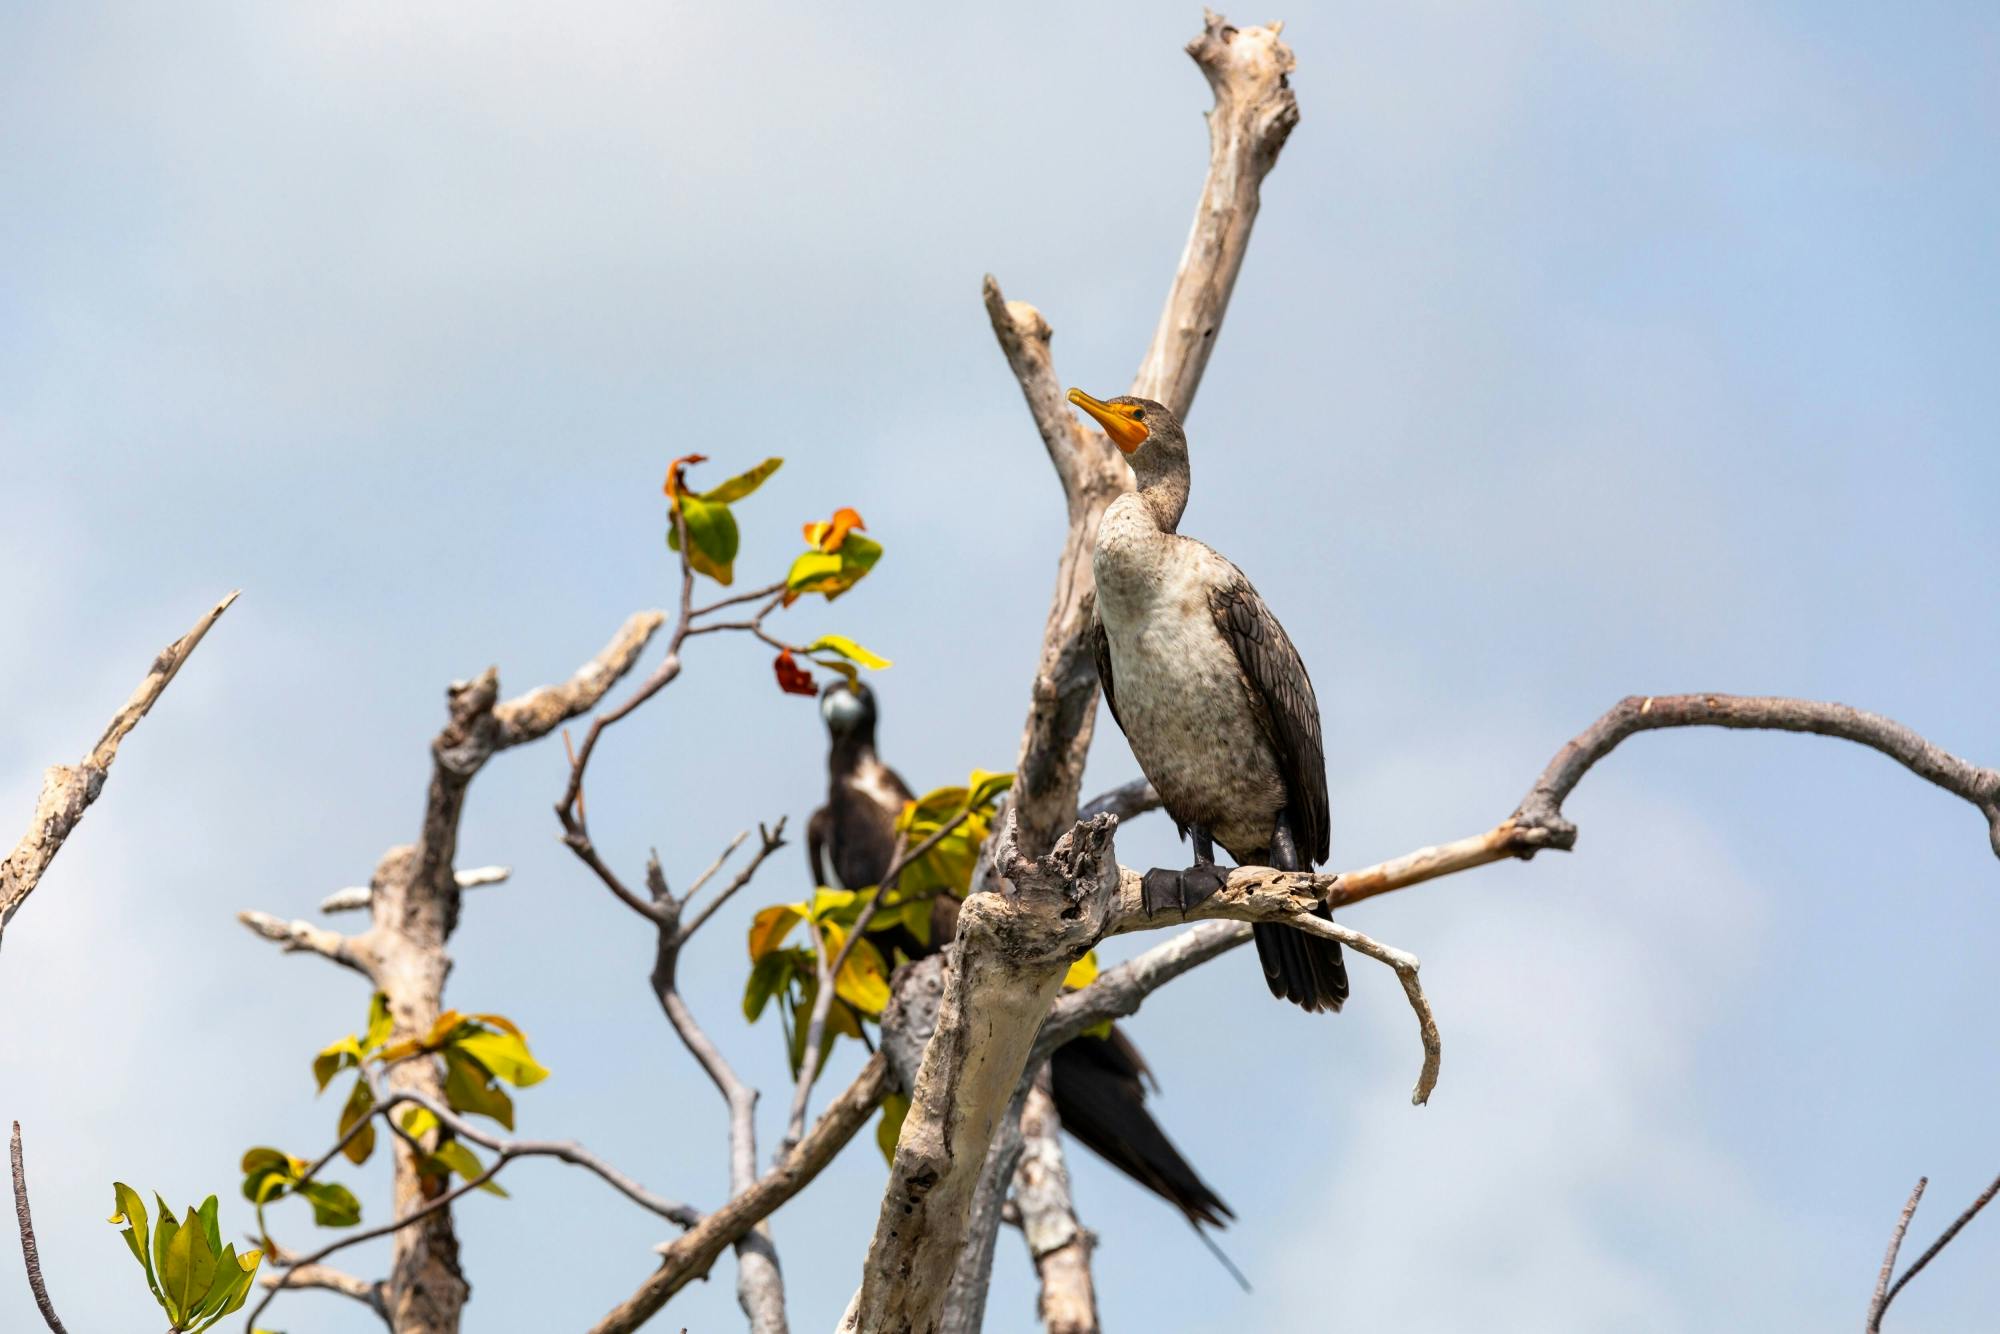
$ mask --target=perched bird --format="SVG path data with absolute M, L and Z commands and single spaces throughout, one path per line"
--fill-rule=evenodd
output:
M 1233 1214 L 1179 1153 L 1144 1105 L 1152 1075 L 1133 1043 L 1115 1026 L 1106 1037 L 1083 1036 L 1058 1049 L 1051 1059 L 1051 1093 L 1064 1128 L 1101 1157 L 1178 1208 L 1191 1223 L 1223 1227 Z M 875 753 L 876 702 L 867 686 L 835 682 L 822 693 L 820 708 L 830 736 L 828 799 L 808 823 L 807 853 L 817 884 L 858 889 L 880 883 L 891 867 L 896 819 L 912 794 L 897 774 Z M 941 892 L 934 901 L 928 945 L 900 926 L 870 935 L 892 941 L 910 959 L 920 958 L 948 944 L 955 935 L 959 900 Z
M 1091 635 L 1103 695 L 1146 776 L 1193 849 L 1194 865 L 1183 871 L 1153 869 L 1143 880 L 1146 908 L 1193 908 L 1220 888 L 1228 874 L 1213 861 L 1217 842 L 1239 863 L 1302 871 L 1330 856 L 1330 824 L 1320 714 L 1306 668 L 1284 630 L 1240 569 L 1209 547 L 1176 531 L 1189 498 L 1190 468 L 1185 432 L 1173 413 L 1157 402 L 1125 395 L 1102 401 L 1073 388 L 1067 397 L 1100 424 L 1133 470 L 1138 489 L 1111 502 L 1102 516 L 1093 553 L 1097 620 Z M 1312 1011 L 1339 1009 L 1350 991 L 1339 944 L 1282 924 L 1256 923 L 1255 942 L 1270 992 Z

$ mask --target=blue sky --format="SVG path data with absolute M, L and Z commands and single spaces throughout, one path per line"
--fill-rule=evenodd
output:
M 26 1124 L 50 1281 L 72 1328 L 132 1328 L 148 1305 L 106 1215 L 114 1177 L 185 1199 L 233 1191 L 243 1147 L 323 1145 L 337 1108 L 312 1100 L 309 1053 L 359 1023 L 366 996 L 351 977 L 252 941 L 232 920 L 241 907 L 298 915 L 414 834 L 444 683 L 496 662 L 514 690 L 565 675 L 632 610 L 671 598 L 658 483 L 673 455 L 789 463 L 741 512 L 746 580 L 781 569 L 803 520 L 854 504 L 889 554 L 852 598 L 796 611 L 787 633 L 846 632 L 885 654 L 883 752 L 920 789 L 1012 761 L 1062 523 L 1057 489 L 978 305 L 983 272 L 1050 317 L 1061 375 L 1100 392 L 1128 382 L 1178 254 L 1206 155 L 1192 8 L 1013 5 L 979 14 L 765 5 L 76 5 L 0 9 L 0 619 L 0 811 L 26 818 L 44 765 L 81 755 L 156 651 L 229 587 L 245 593 L 132 741 L 97 806 L 11 932 L 0 979 L 0 1113 Z M 1478 831 L 1507 813 L 1556 746 L 1625 693 L 1709 689 L 1830 697 L 1885 712 L 1993 763 L 2000 323 L 2000 22 L 1976 5 L 1297 5 L 1285 12 L 1301 105 L 1190 428 L 1197 480 L 1186 525 L 1246 568 L 1302 646 L 1326 713 L 1339 866 Z M 1445 1034 L 1444 1076 L 1430 1108 L 1407 1106 L 1417 1044 L 1393 979 L 1363 970 L 1346 1014 L 1312 1019 L 1268 1002 L 1247 958 L 1228 957 L 1156 998 L 1132 1026 L 1165 1083 L 1159 1115 L 1242 1219 L 1224 1240 L 1257 1287 L 1240 1295 L 1168 1211 L 1079 1151 L 1071 1161 L 1112 1328 L 1691 1330 L 1858 1322 L 1893 1214 L 1919 1173 L 1934 1183 L 1913 1235 L 1927 1239 L 2000 1168 L 1988 955 L 2000 931 L 2000 873 L 1972 812 L 1863 750 L 1801 737 L 1679 733 L 1630 742 L 1572 800 L 1580 847 L 1357 907 L 1352 923 L 1420 955 Z M 556 1076 L 522 1097 L 523 1133 L 578 1137 L 658 1190 L 713 1205 L 724 1189 L 722 1108 L 651 1006 L 648 941 L 554 841 L 561 754 L 548 746 L 501 756 L 474 787 L 461 854 L 517 873 L 469 902 L 450 996 L 519 1019 Z M 589 799 L 599 843 L 628 868 L 653 844 L 682 884 L 739 828 L 812 809 L 823 781 L 816 711 L 773 690 L 762 651 L 717 640 L 600 754 Z M 462 1215 L 475 1331 L 581 1328 L 644 1277 L 658 1222 L 568 1170 L 530 1163 Z M 864 1142 L 775 1222 L 799 1328 L 830 1325 L 854 1285 L 884 1169 Z M 736 1016 L 749 911 L 805 886 L 790 849 L 684 970 L 690 999 L 765 1095 L 767 1139 L 784 1115 L 779 1040 Z M 1895 1309 L 1900 1330 L 1984 1329 L 2000 1301 L 1999 1243 L 1982 1222 Z M 670 1308 L 662 1328 L 735 1328 L 727 1266 Z M 273 1310 L 291 1334 L 367 1330 L 360 1308 L 308 1294 Z M 1032 1322 L 1031 1270 L 1003 1238 L 993 1328 Z M 1122 834 L 1130 864 L 1182 856 L 1156 816 Z M 1090 786 L 1136 772 L 1106 718 Z M 19 1279 L 0 1282 L 0 1326 L 34 1321 Z M 380 1177 L 349 1173 L 380 1217 Z

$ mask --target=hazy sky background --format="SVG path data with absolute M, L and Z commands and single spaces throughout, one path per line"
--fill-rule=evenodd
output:
M 444 684 L 495 662 L 511 691 L 566 675 L 632 610 L 671 599 L 659 481 L 672 455 L 710 453 L 710 478 L 777 452 L 788 466 L 740 510 L 746 582 L 781 573 L 804 520 L 856 505 L 888 555 L 850 599 L 798 607 L 784 633 L 847 632 L 884 654 L 882 750 L 919 790 L 1012 763 L 1062 525 L 1059 493 L 977 299 L 984 271 L 1048 314 L 1064 379 L 1106 393 L 1128 383 L 1182 244 L 1206 155 L 1195 7 L 354 4 L 133 6 L 77 3 L 0 10 L 0 839 L 26 820 L 45 764 L 81 755 L 156 652 L 229 587 L 245 593 L 125 749 L 103 797 L 10 932 L 0 975 L 0 1115 L 25 1123 L 49 1282 L 72 1330 L 134 1330 L 158 1319 L 107 1215 L 115 1177 L 186 1203 L 214 1190 L 243 1231 L 236 1159 L 252 1143 L 317 1153 L 338 1109 L 311 1096 L 310 1053 L 360 1023 L 367 995 L 351 975 L 253 940 L 231 919 L 244 906 L 297 916 L 415 834 Z M 1341 867 L 1481 830 L 1507 813 L 1556 747 L 1624 693 L 1711 689 L 1834 698 L 1890 713 L 1967 757 L 1997 760 L 2000 22 L 1987 5 L 1315 4 L 1283 5 L 1303 120 L 1281 159 L 1191 427 L 1197 482 L 1185 527 L 1238 560 L 1287 622 L 1320 686 Z M 1162 992 L 1131 1025 L 1166 1085 L 1158 1114 L 1241 1218 L 1223 1240 L 1257 1287 L 1239 1294 L 1170 1211 L 1079 1150 L 1070 1158 L 1109 1329 L 1661 1331 L 1856 1326 L 1895 1212 L 1920 1172 L 1933 1192 L 1911 1235 L 1924 1243 L 1997 1171 L 1999 869 L 1971 809 L 1862 749 L 1812 738 L 1688 732 L 1631 741 L 1572 800 L 1581 846 L 1357 907 L 1352 923 L 1420 955 L 1444 1031 L 1444 1077 L 1428 1109 L 1407 1105 L 1419 1048 L 1394 978 L 1360 963 L 1346 1014 L 1313 1018 L 1269 1001 L 1246 953 Z M 513 883 L 468 900 L 449 997 L 519 1019 L 556 1075 L 519 1098 L 523 1134 L 578 1137 L 658 1190 L 713 1207 L 725 1191 L 723 1107 L 661 1021 L 646 987 L 650 940 L 554 840 L 563 758 L 554 742 L 497 758 L 472 790 L 462 860 L 513 864 Z M 655 843 L 682 885 L 741 827 L 810 812 L 824 786 L 817 711 L 775 691 L 763 649 L 717 638 L 599 753 L 589 799 L 599 845 L 631 872 Z M 574 1170 L 527 1162 L 460 1212 L 474 1332 L 582 1329 L 644 1278 L 667 1228 Z M 885 1169 L 866 1136 L 775 1223 L 797 1329 L 829 1328 L 855 1284 Z M 765 1088 L 766 1156 L 786 1104 L 778 1032 L 741 1023 L 742 931 L 754 907 L 804 890 L 803 854 L 788 848 L 684 966 L 686 994 L 735 1061 Z M 1990 1329 L 2000 1308 L 2000 1223 L 1983 1218 L 1896 1306 L 1898 1331 Z M 740 1328 L 727 1259 L 656 1322 L 703 1333 Z M 295 1334 L 365 1332 L 374 1318 L 338 1297 L 287 1296 L 266 1322 Z M 1003 1237 L 990 1328 L 1033 1324 L 1031 1269 Z M 1159 816 L 1120 836 L 1129 864 L 1183 857 Z M 12 1258 L 0 1263 L 0 1327 L 36 1324 Z M 1105 718 L 1089 786 L 1136 772 Z M 341 1172 L 386 1217 L 382 1165 Z M 301 1250 L 319 1239 L 285 1206 L 280 1237 Z M 343 1257 L 373 1278 L 387 1250 Z

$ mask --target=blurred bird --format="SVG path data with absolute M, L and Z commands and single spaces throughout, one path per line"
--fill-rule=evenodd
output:
M 1138 1050 L 1115 1026 L 1105 1037 L 1083 1036 L 1058 1049 L 1050 1061 L 1052 1097 L 1064 1128 L 1105 1160 L 1179 1209 L 1191 1224 L 1224 1227 L 1232 1212 L 1186 1161 L 1146 1109 L 1147 1083 L 1157 1084 Z M 828 800 L 811 818 L 807 832 L 808 858 L 817 884 L 859 889 L 879 884 L 889 871 L 895 844 L 895 822 L 912 794 L 900 777 L 880 760 L 875 749 L 877 710 L 874 694 L 867 686 L 836 682 L 823 691 L 820 708 L 830 736 Z M 916 960 L 942 948 L 954 938 L 960 900 L 941 891 L 934 900 L 929 944 L 899 925 L 869 934 Z M 1240 1283 L 1242 1276 L 1216 1251 Z
M 1094 655 L 1105 700 L 1169 815 L 1193 844 L 1194 864 L 1184 871 L 1153 869 L 1143 880 L 1147 910 L 1195 907 L 1221 887 L 1228 873 L 1214 862 L 1213 845 L 1219 842 L 1237 862 L 1299 872 L 1326 860 L 1330 850 L 1330 823 L 1320 715 L 1307 670 L 1282 627 L 1240 569 L 1206 545 L 1176 532 L 1189 497 L 1190 467 L 1185 433 L 1175 414 L 1157 402 L 1126 395 L 1103 401 L 1072 388 L 1068 398 L 1099 423 L 1132 468 L 1138 489 L 1111 502 L 1101 519 L 1093 554 L 1097 620 L 1093 630 Z M 1338 1011 L 1350 991 L 1339 944 L 1282 924 L 1256 923 L 1253 936 L 1271 994 L 1313 1011 Z

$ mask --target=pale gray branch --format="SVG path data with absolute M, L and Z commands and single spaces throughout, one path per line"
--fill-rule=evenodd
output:
M 150 710 L 207 632 L 240 594 L 231 592 L 200 618 L 189 632 L 166 647 L 154 660 L 147 673 L 88 754 L 76 766 L 54 765 L 46 771 L 30 827 L 0 865 L 0 936 L 38 884 L 50 863 L 101 791 L 122 741 Z
M 371 967 L 356 950 L 354 940 L 340 933 L 300 919 L 286 922 L 276 916 L 256 910 L 238 912 L 238 920 L 255 935 L 279 945 L 285 953 L 305 952 L 315 954 L 353 970 L 372 980 Z
M 373 886 L 350 886 L 335 891 L 323 899 L 319 905 L 319 910 L 324 913 L 335 913 L 370 908 L 373 896 Z M 454 871 L 454 878 L 459 890 L 463 890 L 501 883 L 508 880 L 512 868 L 494 865 Z
M 281 1286 L 294 1289 L 327 1291 L 351 1298 L 367 1307 L 387 1324 L 388 1314 L 385 1296 L 386 1282 L 382 1280 L 367 1280 L 327 1266 L 314 1264 L 280 1267 L 282 1272 L 267 1273 L 258 1281 L 263 1288 L 274 1291 Z

